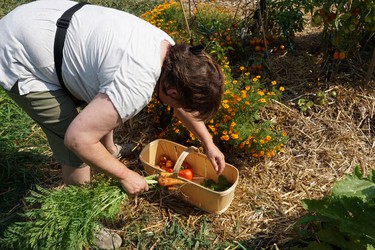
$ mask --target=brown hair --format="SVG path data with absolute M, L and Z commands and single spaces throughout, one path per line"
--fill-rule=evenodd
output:
M 222 70 L 218 63 L 213 61 L 209 54 L 208 54 L 198 46 L 192 47 L 185 44 L 176 44 L 169 49 L 163 64 L 162 76 L 161 77 L 162 89 L 165 93 L 169 87 L 175 87 L 180 95 L 179 103 L 182 105 L 183 109 L 189 112 L 197 112 L 196 118 L 205 121 L 213 117 L 217 112 L 220 106 L 223 94 L 224 78 Z

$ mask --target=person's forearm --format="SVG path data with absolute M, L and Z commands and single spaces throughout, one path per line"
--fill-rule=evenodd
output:
M 71 145 L 67 145 L 70 149 L 86 163 L 91 166 L 109 175 L 114 178 L 119 179 L 123 179 L 129 169 L 122 163 L 108 152 L 108 150 L 104 147 L 102 143 L 98 142 L 99 143 L 82 143 Z
M 181 109 L 175 109 L 175 114 L 189 131 L 191 131 L 202 143 L 206 148 L 207 146 L 213 143 L 213 141 L 212 137 L 208 131 L 206 126 L 203 121 L 196 120 L 192 114 L 184 111 Z

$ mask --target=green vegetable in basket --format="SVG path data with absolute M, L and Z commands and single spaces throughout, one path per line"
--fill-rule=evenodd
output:
M 223 175 L 219 175 L 217 184 L 213 179 L 206 179 L 200 184 L 203 186 L 211 190 L 215 191 L 219 191 L 219 192 L 227 190 L 231 185 L 232 184 L 228 182 L 227 178 Z

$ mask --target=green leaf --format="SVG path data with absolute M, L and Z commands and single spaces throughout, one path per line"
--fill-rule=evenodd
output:
M 339 249 L 346 250 L 358 249 L 360 242 L 358 239 L 352 239 L 348 237 L 346 237 L 339 231 L 334 227 L 329 227 L 331 228 L 323 229 L 316 233 L 317 236 L 321 242 L 324 242 L 339 248 Z M 364 245 L 363 248 L 365 247 Z
M 340 232 L 357 237 L 364 238 L 365 242 L 375 244 L 375 204 L 364 203 L 362 199 L 356 197 L 334 196 L 327 196 L 320 200 L 304 200 L 303 202 L 309 211 L 315 212 L 319 214 L 336 220 L 339 224 L 339 228 Z
M 332 195 L 338 196 L 355 197 L 359 198 L 364 202 L 372 202 L 373 205 L 375 205 L 375 183 L 367 180 L 361 179 L 358 178 L 357 175 L 348 175 L 342 180 L 334 184 L 333 188 L 332 189 Z
M 372 169 L 368 176 L 369 181 L 373 181 L 371 182 L 375 183 L 375 169 Z
M 314 242 L 310 242 L 307 248 L 303 250 L 333 250 L 333 248 L 328 244 L 323 242 L 319 242 L 313 241 Z
M 358 165 L 357 164 L 354 168 L 353 173 L 353 175 L 357 176 L 360 180 L 361 179 L 363 178 L 363 175 Z

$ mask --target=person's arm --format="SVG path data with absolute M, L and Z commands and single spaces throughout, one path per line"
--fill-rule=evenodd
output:
M 106 94 L 98 94 L 78 115 L 69 126 L 64 139 L 65 145 L 90 166 L 95 167 L 106 173 L 112 177 L 118 179 L 124 189 L 130 194 L 136 194 L 148 190 L 148 186 L 144 178 L 137 173 L 129 169 L 122 163 L 108 152 L 107 150 L 100 141 L 103 137 L 111 133 L 113 129 L 121 125 L 121 119 L 117 111 Z
M 175 114 L 189 131 L 191 131 L 202 143 L 205 149 L 205 153 L 213 166 L 217 174 L 221 174 L 225 167 L 225 158 L 223 154 L 219 149 L 214 143 L 212 137 L 209 133 L 206 126 L 203 121 L 200 121 L 194 118 L 193 114 L 185 111 L 181 108 L 175 108 L 174 111 Z

